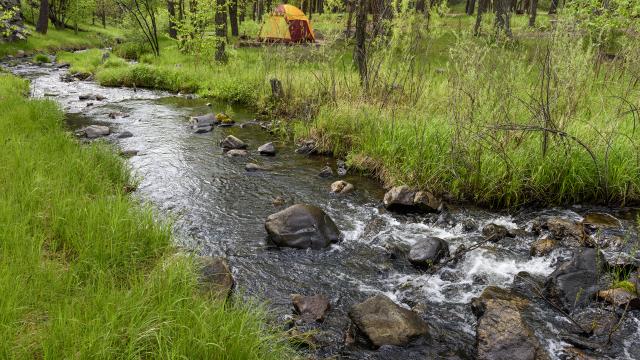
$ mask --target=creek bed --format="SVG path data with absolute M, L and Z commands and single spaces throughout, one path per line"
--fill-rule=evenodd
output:
M 332 306 L 323 324 L 317 327 L 319 347 L 305 350 L 320 357 L 417 359 L 434 358 L 475 358 L 476 320 L 469 303 L 489 285 L 509 287 L 518 273 L 524 271 L 543 278 L 551 273 L 559 261 L 569 258 L 572 252 L 562 247 L 543 257 L 530 257 L 529 250 L 536 237 L 530 233 L 533 220 L 544 214 L 579 219 L 585 212 L 594 210 L 608 212 L 620 217 L 628 237 L 637 244 L 634 216 L 624 209 L 597 209 L 584 207 L 541 209 L 508 214 L 467 207 L 457 207 L 442 215 L 409 216 L 388 213 L 380 206 L 384 193 L 379 184 L 365 177 L 351 175 L 341 178 L 355 185 L 356 191 L 348 196 L 336 196 L 329 193 L 329 185 L 338 178 L 320 178 L 317 173 L 327 164 L 335 168 L 335 160 L 327 157 L 298 155 L 292 145 L 277 142 L 278 154 L 274 157 L 258 156 L 257 147 L 276 138 L 257 126 L 215 128 L 211 133 L 195 134 L 188 123 L 189 116 L 230 110 L 225 104 L 206 105 L 204 100 L 189 99 L 158 91 L 108 88 L 86 81 L 62 82 L 61 77 L 67 70 L 24 63 L 10 65 L 11 71 L 32 81 L 32 97 L 46 97 L 57 101 L 67 114 L 67 125 L 73 130 L 89 124 L 108 124 L 114 132 L 129 131 L 134 135 L 125 139 L 110 138 L 124 150 L 137 150 L 138 154 L 126 160 L 140 183 L 134 194 L 174 221 L 175 238 L 181 247 L 202 255 L 223 255 L 229 260 L 240 291 L 244 294 L 267 302 L 278 320 L 284 322 L 291 314 L 291 294 L 327 294 Z M 362 345 L 344 346 L 344 337 L 350 323 L 347 313 L 350 307 L 376 293 L 382 293 L 403 306 L 416 309 L 429 325 L 429 336 L 406 347 L 386 347 L 374 350 Z M 319 206 L 332 217 L 344 234 L 344 241 L 325 250 L 279 249 L 267 243 L 264 222 L 267 216 L 279 210 L 272 202 L 279 195 L 289 203 L 307 203 Z M 521 231 L 517 237 L 486 245 L 468 253 L 463 259 L 433 275 L 424 274 L 395 252 L 431 235 L 448 241 L 452 249 L 482 240 L 481 228 L 490 222 Z M 532 299 L 536 309 L 527 319 L 540 342 L 553 359 L 566 359 L 568 344 L 558 338 L 569 321 L 540 299 Z M 611 345 L 592 353 L 595 357 L 640 359 L 640 316 L 637 311 L 627 314 Z M 231 133 L 249 144 L 250 157 L 229 158 L 223 154 L 217 143 Z M 252 121 L 252 113 L 235 106 L 231 116 L 240 124 Z M 249 161 L 270 167 L 270 171 L 248 173 L 243 167 Z M 79 94 L 102 94 L 106 100 L 79 100 Z M 125 113 L 128 117 L 109 118 L 108 113 Z

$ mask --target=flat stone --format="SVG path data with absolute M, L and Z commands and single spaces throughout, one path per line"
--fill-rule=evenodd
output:
M 221 257 L 204 257 L 200 259 L 201 263 L 201 271 L 200 282 L 204 290 L 211 294 L 213 297 L 227 298 L 230 294 L 235 284 L 229 265 L 226 259 Z
M 605 213 L 599 213 L 595 212 L 593 213 L 589 213 L 585 215 L 583 220 L 583 224 L 597 229 L 621 229 L 622 225 L 621 221 L 615 217 L 609 214 Z
M 211 132 L 213 130 L 213 126 L 203 126 L 195 128 L 194 133 L 198 134 L 207 133 Z
M 330 306 L 329 300 L 327 296 L 319 294 L 311 296 L 305 296 L 298 294 L 293 294 L 291 297 L 295 312 L 301 316 L 304 320 L 320 322 L 324 321 L 325 314 L 329 310 Z
M 248 152 L 247 150 L 237 149 L 231 149 L 233 150 L 229 150 L 226 154 L 226 156 L 231 157 L 244 157 L 248 156 Z
M 133 137 L 134 136 L 131 132 L 127 131 L 122 131 L 124 132 L 120 132 L 117 137 L 120 139 Z
M 96 125 L 90 125 L 82 130 L 86 137 L 91 139 L 109 135 L 110 134 L 110 130 L 108 126 Z
M 247 163 L 245 166 L 245 170 L 248 172 L 267 171 L 268 169 L 264 167 L 254 163 Z

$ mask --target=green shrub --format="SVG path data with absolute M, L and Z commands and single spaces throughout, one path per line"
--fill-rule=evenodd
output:
M 50 61 L 49 57 L 47 55 L 43 54 L 40 53 L 40 54 L 35 55 L 33 59 L 35 63 L 49 63 Z
M 120 44 L 113 48 L 113 52 L 118 56 L 125 59 L 130 60 L 138 60 L 142 55 L 146 54 L 151 53 L 151 48 L 147 45 L 143 43 L 133 41 L 129 41 Z

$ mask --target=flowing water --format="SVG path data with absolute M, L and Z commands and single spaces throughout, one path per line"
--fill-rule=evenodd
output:
M 135 195 L 175 221 L 175 237 L 183 248 L 204 255 L 223 255 L 230 261 L 239 289 L 245 294 L 267 302 L 278 320 L 283 322 L 291 315 L 290 293 L 329 295 L 332 307 L 325 321 L 318 329 L 319 348 L 306 350 L 319 357 L 408 359 L 453 358 L 468 359 L 474 357 L 476 320 L 468 303 L 488 285 L 510 286 L 516 274 L 523 271 L 542 278 L 552 272 L 557 263 L 570 255 L 567 250 L 559 249 L 544 257 L 531 257 L 528 252 L 535 237 L 526 231 L 540 214 L 580 218 L 587 208 L 550 209 L 523 211 L 514 214 L 496 213 L 470 207 L 454 208 L 442 215 L 409 216 L 392 214 L 382 210 L 381 203 L 384 192 L 378 183 L 363 177 L 347 175 L 344 179 L 354 184 L 357 190 L 349 196 L 338 197 L 329 193 L 329 185 L 337 178 L 323 179 L 316 174 L 327 164 L 335 165 L 332 158 L 297 155 L 290 144 L 277 142 L 278 154 L 274 157 L 260 157 L 254 150 L 263 143 L 278 140 L 258 126 L 216 128 L 210 133 L 194 134 L 188 123 L 189 116 L 229 110 L 224 104 L 214 104 L 211 110 L 203 100 L 189 99 L 158 91 L 100 87 L 95 82 L 77 81 L 66 83 L 59 79 L 67 70 L 22 63 L 9 67 L 13 72 L 30 79 L 33 97 L 47 97 L 56 100 L 68 115 L 68 126 L 73 129 L 89 124 L 108 124 L 114 132 L 130 131 L 134 137 L 122 139 L 109 138 L 124 150 L 137 150 L 138 154 L 127 160 L 140 183 Z M 384 293 L 401 305 L 415 309 L 430 324 L 430 336 L 423 341 L 404 348 L 384 347 L 374 351 L 363 347 L 343 347 L 345 330 L 349 327 L 348 308 L 376 293 Z M 290 203 L 310 203 L 323 208 L 335 221 L 346 237 L 343 242 L 321 251 L 274 248 L 267 243 L 264 222 L 267 216 L 279 210 L 271 201 L 280 195 Z M 452 250 L 482 240 L 480 229 L 489 222 L 523 230 L 519 236 L 473 250 L 457 263 L 430 275 L 417 270 L 402 256 L 394 256 L 414 243 L 429 236 L 436 236 L 449 241 Z M 533 299 L 538 306 L 528 320 L 553 359 L 567 359 L 564 349 L 569 345 L 558 338 L 568 321 L 542 301 Z M 611 345 L 594 357 L 640 359 L 640 316 L 635 312 L 625 318 Z M 248 143 L 252 154 L 247 158 L 228 158 L 217 145 L 229 133 Z M 233 118 L 240 124 L 252 121 L 252 114 L 241 108 L 233 108 Z M 622 217 L 626 230 L 634 229 L 633 217 L 614 209 L 601 209 Z M 270 171 L 248 173 L 243 167 L 249 161 L 270 167 Z M 102 101 L 81 101 L 78 96 L 85 93 L 101 94 L 107 98 Z M 127 113 L 128 117 L 108 118 L 111 112 Z

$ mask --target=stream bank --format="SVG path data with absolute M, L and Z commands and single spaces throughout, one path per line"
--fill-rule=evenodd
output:
M 292 310 L 291 294 L 324 294 L 332 305 L 321 324 L 313 323 L 301 328 L 316 330 L 316 347 L 306 350 L 319 357 L 339 356 L 346 358 L 474 358 L 484 351 L 480 326 L 483 322 L 499 326 L 483 328 L 491 335 L 504 330 L 503 324 L 525 324 L 518 335 L 531 346 L 519 348 L 524 358 L 531 353 L 556 359 L 572 358 L 579 342 L 583 352 L 597 358 L 636 358 L 640 351 L 640 319 L 637 311 L 627 311 L 609 346 L 598 345 L 603 338 L 578 335 L 568 319 L 536 293 L 526 292 L 527 284 L 542 284 L 561 263 L 571 259 L 582 246 L 560 245 L 541 256 L 531 256 L 531 247 L 549 233 L 560 240 L 570 237 L 571 224 L 580 224 L 586 214 L 596 212 L 610 213 L 620 219 L 622 228 L 604 232 L 610 240 L 614 235 L 623 240 L 602 244 L 607 261 L 612 263 L 637 246 L 636 210 L 580 207 L 525 210 L 514 213 L 493 212 L 471 207 L 454 207 L 440 214 L 404 215 L 388 212 L 380 205 L 385 193 L 375 181 L 355 175 L 318 177 L 324 166 L 337 167 L 333 158 L 300 156 L 290 144 L 276 143 L 277 153 L 274 157 L 259 156 L 254 149 L 276 139 L 258 126 L 252 126 L 252 114 L 241 108 L 233 108 L 237 126 L 214 129 L 209 133 L 193 134 L 188 117 L 225 110 L 227 105 L 217 104 L 208 107 L 203 100 L 178 97 L 158 91 L 106 88 L 84 81 L 62 82 L 66 69 L 21 63 L 11 68 L 14 73 L 32 80 L 32 96 L 54 98 L 67 114 L 69 127 L 74 130 L 93 124 L 106 125 L 114 132 L 108 137 L 125 152 L 135 154 L 127 162 L 140 181 L 134 195 L 151 204 L 166 216 L 175 218 L 174 232 L 179 246 L 204 256 L 223 256 L 228 259 L 241 292 L 267 302 L 280 323 L 290 322 Z M 276 247 L 266 241 L 264 221 L 270 215 L 294 203 L 308 203 L 320 207 L 333 219 L 343 235 L 343 241 L 323 250 L 302 250 Z M 428 324 L 427 334 L 408 344 L 375 346 L 353 328 L 350 309 L 375 295 L 383 295 L 405 308 L 409 308 Z M 491 224 L 502 226 L 513 235 L 496 242 L 487 243 L 433 274 L 415 267 L 407 257 L 410 247 L 432 236 L 448 242 L 451 253 L 485 240 L 483 232 Z M 228 157 L 218 145 L 227 135 L 233 135 L 248 143 L 248 157 Z M 342 178 L 355 186 L 355 192 L 338 197 L 328 191 L 331 183 Z M 622 312 L 594 299 L 587 310 L 602 310 L 620 319 Z M 269 171 L 247 172 L 244 167 L 248 161 L 266 167 Z M 83 94 L 101 94 L 102 100 L 79 100 Z M 549 226 L 549 219 L 564 219 L 567 227 Z M 636 259 L 624 259 L 632 267 L 637 267 Z M 506 294 L 491 287 L 513 289 Z M 118 138 L 125 130 L 133 136 Z M 274 205 L 274 199 L 280 197 L 285 202 Z

